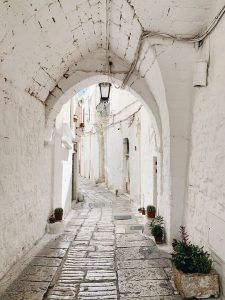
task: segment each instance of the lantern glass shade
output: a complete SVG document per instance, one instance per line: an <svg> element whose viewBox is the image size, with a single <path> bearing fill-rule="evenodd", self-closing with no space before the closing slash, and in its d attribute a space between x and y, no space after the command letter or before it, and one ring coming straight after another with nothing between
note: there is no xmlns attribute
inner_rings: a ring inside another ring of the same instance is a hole
<svg viewBox="0 0 225 300"><path fill-rule="evenodd" d="M99 83L100 93L100 101L107 101L109 100L111 85L111 83L105 82L101 83Z"/></svg>

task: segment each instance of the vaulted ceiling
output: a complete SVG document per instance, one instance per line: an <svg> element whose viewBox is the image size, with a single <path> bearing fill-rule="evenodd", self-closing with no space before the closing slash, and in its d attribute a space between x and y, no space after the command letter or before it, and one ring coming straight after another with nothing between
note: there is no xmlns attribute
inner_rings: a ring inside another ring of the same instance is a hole
<svg viewBox="0 0 225 300"><path fill-rule="evenodd" d="M209 0L82 0L1 0L0 5L0 74L19 88L25 90L39 99L44 101L68 68L97 48L108 48L130 64L132 63L140 35L143 30L156 31L180 35L192 35L203 30L208 23L210 9L213 3Z"/></svg>

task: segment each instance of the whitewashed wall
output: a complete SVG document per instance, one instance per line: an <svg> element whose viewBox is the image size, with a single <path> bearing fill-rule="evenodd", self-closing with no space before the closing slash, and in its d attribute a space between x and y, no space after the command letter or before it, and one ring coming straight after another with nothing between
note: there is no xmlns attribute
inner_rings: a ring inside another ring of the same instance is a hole
<svg viewBox="0 0 225 300"><path fill-rule="evenodd" d="M34 244L38 240L42 237L45 231L46 222L51 208L51 148L44 146L45 120L45 110L44 106L41 102L37 101L2 78L0 78L2 88L0 92L0 199L0 209L1 213L0 222L0 278L6 273L8 269L20 259Z"/></svg>
<svg viewBox="0 0 225 300"><path fill-rule="evenodd" d="M53 209L57 207L62 207L64 210L64 218L71 208L72 194L72 155L73 151L72 146L72 141L73 133L71 130L72 121L71 118L71 110L73 107L72 103L75 100L71 99L67 103L63 105L61 110L56 119L55 126L54 151L54 158L53 156L54 164L53 187ZM68 145L62 142L65 137L67 138L70 144ZM68 128L68 133L64 131Z"/></svg>
<svg viewBox="0 0 225 300"><path fill-rule="evenodd" d="M209 50L210 58L208 72L208 87L196 88L195 99L193 110L193 118L191 142L192 143L189 170L188 195L185 210L185 224L192 240L212 250L208 236L209 234L209 227L210 213L216 216L214 223L211 227L212 231L218 222L220 229L214 232L217 243L213 245L215 254L219 254L220 249L225 249L225 238L223 230L225 227L225 178L224 174L225 170L225 87L224 83L225 75L225 63L224 58L225 40L221 38L223 36L225 28L225 20L223 18L217 27L206 41L204 47L210 44ZM218 269L223 276L221 282L225 283L225 262L219 261Z"/></svg>
<svg viewBox="0 0 225 300"><path fill-rule="evenodd" d="M104 128L105 150L105 181L109 189L113 191L117 190L121 193L124 192L124 165L123 142L125 138L129 138L130 157L129 155L130 169L130 198L137 203L138 206L145 206L153 202L153 156L157 155L155 141L155 133L152 126L149 114L142 105L135 97L126 91L111 88L110 105L111 115L107 123L103 124ZM98 87L94 86L90 88L91 93L87 91L86 99L92 97L91 112L92 120L88 123L86 115L85 122L85 130L81 142L81 175L96 181L99 179L100 172L99 167L99 120L97 116L95 107L99 100ZM88 101L84 101L84 109L88 112Z"/></svg>

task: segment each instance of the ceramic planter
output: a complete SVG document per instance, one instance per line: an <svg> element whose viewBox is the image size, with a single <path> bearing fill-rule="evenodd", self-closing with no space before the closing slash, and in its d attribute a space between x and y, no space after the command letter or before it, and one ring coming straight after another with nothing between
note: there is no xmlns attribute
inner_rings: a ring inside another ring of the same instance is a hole
<svg viewBox="0 0 225 300"><path fill-rule="evenodd" d="M56 213L54 214L55 216L55 220L58 221L62 221L63 215L63 213Z"/></svg>
<svg viewBox="0 0 225 300"><path fill-rule="evenodd" d="M156 244L162 244L163 242L162 236L154 236L154 237Z"/></svg>
<svg viewBox="0 0 225 300"><path fill-rule="evenodd" d="M155 218L155 213L156 215L155 211L148 211L147 209L147 217L150 218Z"/></svg>
<svg viewBox="0 0 225 300"><path fill-rule="evenodd" d="M206 274L196 273L184 273L181 271L177 270L175 266L173 266L172 271L172 277L174 281L176 287L179 292L183 298L188 299L195 297L196 298L208 298L212 296L217 297L215 298L219 297L219 275L213 269L210 273Z"/></svg>

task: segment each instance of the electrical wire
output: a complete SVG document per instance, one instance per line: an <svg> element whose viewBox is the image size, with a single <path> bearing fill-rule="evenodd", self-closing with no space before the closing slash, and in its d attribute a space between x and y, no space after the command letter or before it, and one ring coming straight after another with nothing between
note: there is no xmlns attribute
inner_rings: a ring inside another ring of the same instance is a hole
<svg viewBox="0 0 225 300"><path fill-rule="evenodd" d="M203 42L206 37L212 32L219 22L223 16L225 12L225 4L220 10L212 21L209 25L206 30L192 37L186 37L159 32L143 31L142 32L139 39L138 46L137 46L133 62L130 67L129 71L125 77L121 86L121 88L124 88L133 72L137 64L140 54L142 46L143 41L147 38L154 37L170 38L176 41L181 41L190 43Z"/></svg>

